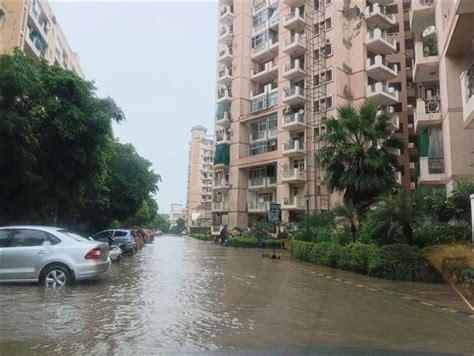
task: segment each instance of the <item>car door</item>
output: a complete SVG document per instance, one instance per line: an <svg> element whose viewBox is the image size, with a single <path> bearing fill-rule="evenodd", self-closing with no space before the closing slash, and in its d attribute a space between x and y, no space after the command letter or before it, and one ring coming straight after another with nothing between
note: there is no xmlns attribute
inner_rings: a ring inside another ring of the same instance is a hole
<svg viewBox="0 0 474 356"><path fill-rule="evenodd" d="M26 279L35 279L41 267L52 251L52 246L47 233L39 230L31 229L12 229L12 232L3 251L3 279L15 280Z"/></svg>
<svg viewBox="0 0 474 356"><path fill-rule="evenodd" d="M11 231L9 230L2 229L1 231L0 229L0 280L3 279L4 279L3 272L4 265L3 262L3 256L6 245Z"/></svg>

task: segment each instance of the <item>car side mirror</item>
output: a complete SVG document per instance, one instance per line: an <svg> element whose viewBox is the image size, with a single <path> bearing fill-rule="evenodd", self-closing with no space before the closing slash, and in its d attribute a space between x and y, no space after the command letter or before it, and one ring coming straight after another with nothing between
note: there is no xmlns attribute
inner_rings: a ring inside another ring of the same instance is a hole
<svg viewBox="0 0 474 356"><path fill-rule="evenodd" d="M89 236L88 239L88 240L93 241L95 240L93 238Z"/></svg>

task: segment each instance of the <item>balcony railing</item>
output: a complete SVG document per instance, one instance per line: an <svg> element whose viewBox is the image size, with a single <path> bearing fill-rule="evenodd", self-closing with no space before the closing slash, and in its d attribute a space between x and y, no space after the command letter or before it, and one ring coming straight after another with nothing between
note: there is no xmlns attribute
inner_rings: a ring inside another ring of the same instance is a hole
<svg viewBox="0 0 474 356"><path fill-rule="evenodd" d="M229 188L229 181L224 179L216 179L218 180L214 180L214 188L226 189Z"/></svg>
<svg viewBox="0 0 474 356"><path fill-rule="evenodd" d="M220 99L227 97L232 97L231 89L229 88L219 88L217 92L217 98Z"/></svg>
<svg viewBox="0 0 474 356"><path fill-rule="evenodd" d="M292 170L285 170L283 173L283 179L286 180L305 180L306 178L306 170L296 168Z"/></svg>
<svg viewBox="0 0 474 356"><path fill-rule="evenodd" d="M288 114L284 116L284 126L295 124L297 123L305 125L305 116L297 113L292 113L294 114Z"/></svg>
<svg viewBox="0 0 474 356"><path fill-rule="evenodd" d="M378 83L376 83L368 86L370 94L378 92L381 88L381 91L395 98L397 98L397 90L393 88L388 86L389 85Z"/></svg>
<svg viewBox="0 0 474 356"><path fill-rule="evenodd" d="M268 202L249 202L248 201L247 206L248 211L258 211L265 212L267 209Z"/></svg>
<svg viewBox="0 0 474 356"><path fill-rule="evenodd" d="M302 140L289 140L288 142L284 143L284 150L287 151L298 149L304 149L304 141Z"/></svg>
<svg viewBox="0 0 474 356"><path fill-rule="evenodd" d="M302 95L304 95L304 88L299 86L293 86L291 87L285 87L284 90L284 95L285 97L289 97L297 94Z"/></svg>
<svg viewBox="0 0 474 356"><path fill-rule="evenodd" d="M254 5L254 12L256 12L263 8L267 5L267 0L255 0Z"/></svg>
<svg viewBox="0 0 474 356"><path fill-rule="evenodd" d="M368 60L369 65L374 65L378 64L383 65L387 67L392 70L396 71L398 70L398 66L397 65L386 60L383 56L377 55L373 57L369 57Z"/></svg>
<svg viewBox="0 0 474 356"><path fill-rule="evenodd" d="M290 38L285 40L285 47L289 47L291 45L295 44L295 43L301 46L306 46L306 35L304 34L295 34L294 36Z"/></svg>

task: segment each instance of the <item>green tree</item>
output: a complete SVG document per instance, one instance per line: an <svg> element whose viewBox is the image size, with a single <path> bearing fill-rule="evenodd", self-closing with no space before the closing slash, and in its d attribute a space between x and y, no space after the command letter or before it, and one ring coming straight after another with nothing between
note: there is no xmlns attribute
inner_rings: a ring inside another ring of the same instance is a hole
<svg viewBox="0 0 474 356"><path fill-rule="evenodd" d="M352 204L352 202L348 202L343 205L337 206L334 210L334 214L338 217L343 218L345 222L347 222L350 228L351 233L353 242L356 242L357 230L359 223L359 213L357 207Z"/></svg>
<svg viewBox="0 0 474 356"><path fill-rule="evenodd" d="M472 224L471 220L471 216L470 195L474 194L474 181L466 180L459 180L456 184L451 194L448 198L448 202L453 209L453 217L457 219L466 221L470 225Z"/></svg>
<svg viewBox="0 0 474 356"><path fill-rule="evenodd" d="M148 199L143 200L142 204L138 210L133 216L128 219L128 223L125 225L132 226L151 227L155 227L154 224L156 220L158 213L158 205L154 199L150 197L146 198Z"/></svg>
<svg viewBox="0 0 474 356"><path fill-rule="evenodd" d="M150 194L156 192L158 188L157 185L161 178L158 174L154 173L151 167L151 163L139 155L131 144L122 144L116 141L113 145L113 155L109 166L106 184L109 190L110 207L107 212L108 218L126 222L131 218L142 208L148 209L152 203L150 200ZM147 206L143 207L144 201Z"/></svg>
<svg viewBox="0 0 474 356"><path fill-rule="evenodd" d="M390 122L391 118L387 113L380 111L378 106L370 102L365 102L361 107L357 109L350 105L345 105L338 108L338 114L336 118L329 118L326 122L327 133L320 136L319 141L322 147L316 151L316 160L325 173L324 181L331 190L343 192L345 202L351 202L354 207L361 209L381 194L392 190L396 184L395 173L398 167L398 157L397 150L403 148L403 142L399 139L391 137Z"/></svg>
<svg viewBox="0 0 474 356"><path fill-rule="evenodd" d="M372 213L375 223L374 228L387 236L381 236L381 239L388 239L385 241L392 244L391 235L400 230L406 241L409 245L413 245L413 233L415 225L420 223L427 218L427 215L423 190L418 189L410 193L400 189L396 194L388 194L382 197L376 205Z"/></svg>
<svg viewBox="0 0 474 356"><path fill-rule="evenodd" d="M172 226L170 230L170 233L175 234L180 234L184 231L186 226L186 222L184 219L180 218L179 218L176 223L176 225Z"/></svg>
<svg viewBox="0 0 474 356"><path fill-rule="evenodd" d="M168 233L170 230L170 223L159 214L155 217L154 227L159 229L164 233Z"/></svg>
<svg viewBox="0 0 474 356"><path fill-rule="evenodd" d="M86 203L88 192L98 189L105 181L106 165L112 142L112 121L120 121L124 119L123 113L110 98L103 99L96 97L94 83L83 80L71 72L49 65L44 61L39 63L16 50L14 55L0 55L0 108L2 115L0 122L0 169L3 173L0 177L0 215L8 221L45 222L56 222L58 218L66 220L75 216Z"/></svg>

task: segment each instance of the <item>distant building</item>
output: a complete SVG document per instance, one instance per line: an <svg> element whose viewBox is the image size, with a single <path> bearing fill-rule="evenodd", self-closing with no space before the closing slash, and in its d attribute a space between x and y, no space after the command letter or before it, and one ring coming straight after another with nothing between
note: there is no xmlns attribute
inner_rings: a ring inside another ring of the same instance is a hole
<svg viewBox="0 0 474 356"><path fill-rule="evenodd" d="M54 14L47 1L31 0L26 1L10 0L3 0L0 4L0 54L11 54L15 48L19 48L28 56L38 59L43 59L53 65L72 71L81 77L84 77L79 64L79 58L77 54L72 51L61 28L57 22Z"/></svg>
<svg viewBox="0 0 474 356"><path fill-rule="evenodd" d="M171 228L176 225L176 224L179 219L182 219L186 220L186 211L184 208L183 204L176 204L176 203L170 205L170 211L169 218L168 220L170 224L170 228Z"/></svg>
<svg viewBox="0 0 474 356"><path fill-rule="evenodd" d="M189 144L188 174L187 185L187 199L186 203L187 211L187 227L210 227L211 221L212 182L213 176L214 144L214 140L213 136L206 135L207 129L202 126L196 126L191 129L192 138Z"/></svg>

